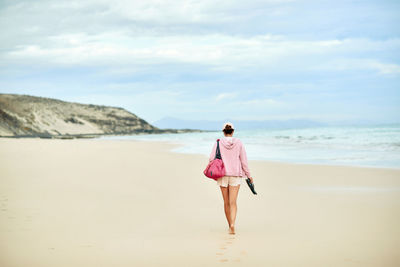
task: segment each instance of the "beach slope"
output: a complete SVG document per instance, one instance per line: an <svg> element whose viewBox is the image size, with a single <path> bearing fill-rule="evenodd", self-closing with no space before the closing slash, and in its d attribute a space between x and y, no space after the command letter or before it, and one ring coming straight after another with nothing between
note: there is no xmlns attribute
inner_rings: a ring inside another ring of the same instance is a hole
<svg viewBox="0 0 400 267"><path fill-rule="evenodd" d="M400 266L400 227L400 170L371 168L293 164L253 161L249 163L259 195L252 195L245 182L239 190L236 235L229 235L220 189L213 180L206 178L202 173L207 163L206 156L179 154L170 152L174 145L158 142L94 140L9 139L0 139L0 266L8 267L15 266L69 266L308 266Z"/></svg>

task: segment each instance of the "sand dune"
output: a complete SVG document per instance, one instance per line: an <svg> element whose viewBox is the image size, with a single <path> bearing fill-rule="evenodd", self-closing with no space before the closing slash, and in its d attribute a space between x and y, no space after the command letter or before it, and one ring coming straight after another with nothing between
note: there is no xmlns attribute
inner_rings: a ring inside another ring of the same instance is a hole
<svg viewBox="0 0 400 267"><path fill-rule="evenodd" d="M222 195L216 183L203 176L202 172L208 160L204 156L169 153L173 145L157 142L84 140L0 139L0 266L199 266L400 266L400 227L400 170L333 166L289 164L255 161L249 162L259 195L254 196L244 183L239 190L236 235L229 235L223 211Z"/></svg>

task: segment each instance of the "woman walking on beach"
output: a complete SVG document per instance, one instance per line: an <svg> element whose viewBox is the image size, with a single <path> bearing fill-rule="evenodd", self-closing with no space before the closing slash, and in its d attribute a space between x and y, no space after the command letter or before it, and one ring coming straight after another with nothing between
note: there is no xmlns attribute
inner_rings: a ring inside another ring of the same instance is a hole
<svg viewBox="0 0 400 267"><path fill-rule="evenodd" d="M237 209L237 198L240 186L244 178L243 174L249 178L253 183L253 178L251 177L248 165L246 151L240 139L233 137L234 127L232 123L228 122L223 125L224 137L220 139L220 152L225 168L225 176L217 179L217 184L220 186L224 202L224 209L228 224L230 234L235 234L235 224ZM217 145L215 143L209 158L209 162L214 159Z"/></svg>

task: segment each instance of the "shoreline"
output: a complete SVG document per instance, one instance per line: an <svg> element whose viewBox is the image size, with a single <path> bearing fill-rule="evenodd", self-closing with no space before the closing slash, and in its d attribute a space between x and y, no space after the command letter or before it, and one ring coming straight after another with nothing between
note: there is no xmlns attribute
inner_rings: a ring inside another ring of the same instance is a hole
<svg viewBox="0 0 400 267"><path fill-rule="evenodd" d="M46 133L38 133L31 135L0 135L0 139L2 138L17 139L37 139L35 138L44 139L64 139L68 140L72 139L94 139L103 137L118 136L132 136L165 134L175 134L188 133L209 132L204 130L192 129L171 129L165 128L167 129L147 130L143 129L128 133L124 132L116 133L92 133L76 134L72 134L54 135Z"/></svg>
<svg viewBox="0 0 400 267"><path fill-rule="evenodd" d="M313 163L282 161L267 160L259 159L249 159L249 161L274 163L278 164L280 163L284 164L307 165L327 166L348 167L361 168L382 169L395 170L400 171L400 166L398 167L379 166L365 165L336 164L318 163L317 162ZM196 152L192 152L188 153L175 151L172 150L181 147L185 147L185 145L181 143L174 143L173 141L155 140L149 140L127 139L107 139L95 138L91 140L115 141L128 141L149 142L162 143L173 146L169 151L172 153L187 155L194 155L203 156L207 158L209 157L204 154ZM211 145L210 150L211 152Z"/></svg>
<svg viewBox="0 0 400 267"><path fill-rule="evenodd" d="M174 143L173 141L157 140L149 140L127 139L106 139L106 138L120 135L101 135L99 136L86 137L60 138L54 138L32 137L0 137L0 143L2 139L3 140L55 140L66 141L79 140L102 141L122 141L126 142L127 141L155 143L165 144L171 146L169 152L178 154L189 155L193 155L202 156L208 158L208 156L197 152L189 153L173 151L175 149L181 147L185 147L185 145L181 143ZM343 164L338 164L330 163L332 164L312 162L314 163L283 161L279 161L259 159L249 159L249 161L260 162L265 162L275 164L288 164L313 166L340 167L360 168L375 169L380 169L400 171L400 167L386 166L359 165ZM148 132L143 134L137 134L140 135L148 135ZM125 136L124 134L120 136ZM131 136L130 134L126 136ZM106 137L104 139L101 137ZM211 145L210 148L211 151Z"/></svg>

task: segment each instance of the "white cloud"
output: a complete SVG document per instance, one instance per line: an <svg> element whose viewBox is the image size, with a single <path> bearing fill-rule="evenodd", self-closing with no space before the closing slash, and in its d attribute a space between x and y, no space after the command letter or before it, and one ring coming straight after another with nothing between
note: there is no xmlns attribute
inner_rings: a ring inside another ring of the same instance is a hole
<svg viewBox="0 0 400 267"><path fill-rule="evenodd" d="M221 93L216 96L216 100L219 101L223 100L224 99L231 99L236 97L237 95L237 93L235 92L224 92L226 93Z"/></svg>
<svg viewBox="0 0 400 267"><path fill-rule="evenodd" d="M10 62L17 61L44 62L52 64L103 65L126 65L172 63L198 63L207 65L218 71L234 71L244 68L266 66L274 68L278 65L293 65L303 61L303 57L316 58L320 55L326 56L340 54L344 50L348 53L354 51L354 42L358 44L360 40L323 40L311 41L291 40L283 36L265 35L259 35L251 37L231 36L219 34L201 35L186 35L162 37L147 36L133 37L122 31L90 35L83 33L54 35L47 37L46 41L36 45L26 45L18 46L15 50L5 53L2 57ZM394 40L397 44L399 40Z"/></svg>
<svg viewBox="0 0 400 267"><path fill-rule="evenodd" d="M375 71L379 74L384 75L395 75L400 74L400 65L392 63L386 63L376 60L378 59L364 58L335 58L327 62L322 65L317 65L312 68L315 70L332 71L349 71L370 70Z"/></svg>
<svg viewBox="0 0 400 267"><path fill-rule="evenodd" d="M372 68L375 68L380 71L378 72L381 74L400 74L400 65L396 64L391 64L376 62L372 62L368 65Z"/></svg>
<svg viewBox="0 0 400 267"><path fill-rule="evenodd" d="M155 0L121 0L110 2L105 0L71 1L20 1L0 9L0 25L1 29L0 42L2 65L37 64L53 67L68 65L113 67L115 72L136 69L139 65L176 64L195 64L206 66L210 71L223 72L259 71L261 69L272 71L279 69L286 72L302 70L319 71L325 68L324 63L334 61L338 58L352 58L363 57L367 54L376 53L377 58L382 51L397 51L400 47L400 39L374 40L363 38L320 38L302 39L279 33L268 27L261 32L251 32L251 26L258 26L248 21L258 15L258 10L268 13L270 18L281 18L288 14L288 2L296 2L287 0L264 0L246 2L235 0L222 0L217 5L211 0L198 1L176 0L159 1ZM374 60L378 63L369 67L382 74L399 73L396 65ZM280 19L263 21L267 26L269 22L280 22ZM241 25L247 25L246 29L236 31ZM353 64L355 68L359 68L358 64Z"/></svg>

